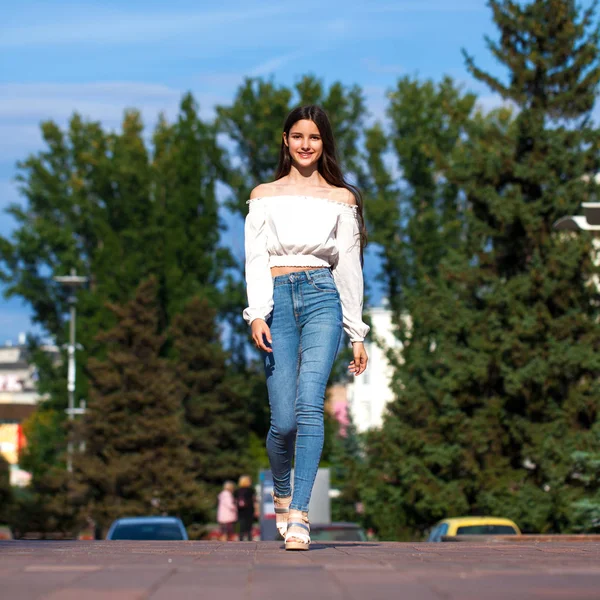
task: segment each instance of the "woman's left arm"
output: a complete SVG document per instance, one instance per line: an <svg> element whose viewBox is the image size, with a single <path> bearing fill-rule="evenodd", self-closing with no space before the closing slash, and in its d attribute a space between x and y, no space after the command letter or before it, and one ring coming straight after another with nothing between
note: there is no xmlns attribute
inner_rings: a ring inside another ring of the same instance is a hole
<svg viewBox="0 0 600 600"><path fill-rule="evenodd" d="M336 243L338 251L338 260L332 271L336 285L340 295L343 315L343 326L352 343L354 358L349 367L350 371L357 375L361 374L366 368L368 359L363 342L369 331L369 326L363 322L362 317L364 285L360 253L360 235L356 208L349 205L343 208L338 220L336 239Z"/></svg>

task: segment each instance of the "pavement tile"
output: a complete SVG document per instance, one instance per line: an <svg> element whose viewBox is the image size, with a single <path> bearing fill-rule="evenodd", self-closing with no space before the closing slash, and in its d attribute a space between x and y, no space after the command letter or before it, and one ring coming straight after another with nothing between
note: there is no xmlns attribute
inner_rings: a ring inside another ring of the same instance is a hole
<svg viewBox="0 0 600 600"><path fill-rule="evenodd" d="M150 595L148 600L177 600L204 598L218 598L225 600L229 592L236 592L238 596L242 595L247 586L251 570L240 570L236 568L219 568L217 569L205 569L199 574L197 570L191 571L178 571L173 573L162 582L161 586Z"/></svg>
<svg viewBox="0 0 600 600"><path fill-rule="evenodd" d="M344 598L351 600L388 600L392 598L400 598L404 600L442 600L443 596L439 595L425 584L408 580L400 577L395 573L376 571L334 573L344 591Z"/></svg>
<svg viewBox="0 0 600 600"><path fill-rule="evenodd" d="M346 597L335 579L320 567L307 565L303 567L270 569L259 567L253 570L249 584L249 592L248 599L253 600L264 600L268 598L276 598L288 600L303 600L319 598L326 598L330 600L341 600Z"/></svg>
<svg viewBox="0 0 600 600"><path fill-rule="evenodd" d="M375 600L380 598L464 600L469 598L480 600L563 599L600 599L600 543L563 543L556 540L532 543L447 543L443 544L393 543L356 544L350 543L317 543L307 552L284 552L282 542L241 543L201 542L101 542L81 541L47 542L24 541L0 542L0 597L21 600L147 600L181 600L189 598L247 599L310 600L348 598Z"/></svg>
<svg viewBox="0 0 600 600"><path fill-rule="evenodd" d="M557 576L547 575L542 578L535 575L518 574L509 576L505 575L499 575L479 577L464 577L460 579L449 579L442 584L435 582L434 587L448 598L464 600L505 600L509 598L514 598L519 600L540 599L597 600L600 596L600 576Z"/></svg>
<svg viewBox="0 0 600 600"><path fill-rule="evenodd" d="M133 566L129 569L104 568L98 571L86 575L80 578L77 583L78 588L83 589L109 591L121 588L128 588L145 590L147 591L152 589L173 572L173 568L163 567L140 567Z"/></svg>
<svg viewBox="0 0 600 600"><path fill-rule="evenodd" d="M83 573L76 571L60 572L28 573L24 569L1 578L1 593L0 598L7 599L13 598L21 600L31 600L39 598L44 594L55 589L60 589L71 585L81 577Z"/></svg>
<svg viewBox="0 0 600 600"><path fill-rule="evenodd" d="M142 588L123 588L110 590L110 592L101 590L91 590L83 588L70 588L57 591L47 595L42 596L40 600L134 600L145 600L147 591Z"/></svg>

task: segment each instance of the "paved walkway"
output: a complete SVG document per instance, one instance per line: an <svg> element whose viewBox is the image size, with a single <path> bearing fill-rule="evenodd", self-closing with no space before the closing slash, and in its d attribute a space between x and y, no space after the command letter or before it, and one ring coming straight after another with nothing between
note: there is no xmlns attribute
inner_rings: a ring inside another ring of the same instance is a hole
<svg viewBox="0 0 600 600"><path fill-rule="evenodd" d="M315 543L309 552L285 552L279 542L170 542L0 541L0 597L4 600L131 600L136 599L173 600L194 599L277 600L358 599L445 600L600 599L600 543L555 542L505 543Z"/></svg>

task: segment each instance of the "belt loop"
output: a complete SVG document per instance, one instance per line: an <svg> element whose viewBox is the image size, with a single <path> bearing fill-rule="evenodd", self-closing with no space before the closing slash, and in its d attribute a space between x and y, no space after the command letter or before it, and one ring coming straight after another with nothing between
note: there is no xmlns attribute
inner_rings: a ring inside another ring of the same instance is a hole
<svg viewBox="0 0 600 600"><path fill-rule="evenodd" d="M307 280L308 282L312 282L313 280L311 274L311 269L308 269L303 272L306 274Z"/></svg>

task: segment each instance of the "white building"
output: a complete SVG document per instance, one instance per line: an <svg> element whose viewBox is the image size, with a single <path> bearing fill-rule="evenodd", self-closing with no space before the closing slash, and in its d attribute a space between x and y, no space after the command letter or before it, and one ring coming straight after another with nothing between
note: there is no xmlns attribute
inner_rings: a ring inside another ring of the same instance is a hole
<svg viewBox="0 0 600 600"><path fill-rule="evenodd" d="M391 350L399 354L402 348L402 344L394 335L390 309L384 307L377 307L366 311L371 319L372 329L365 342L365 347L370 360L365 372L354 379L347 389L348 408L354 424L358 432L363 432L374 427L381 427L387 404L394 398L391 388L391 381L393 374L393 369L387 358L386 353Z"/></svg>

